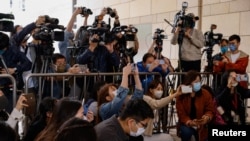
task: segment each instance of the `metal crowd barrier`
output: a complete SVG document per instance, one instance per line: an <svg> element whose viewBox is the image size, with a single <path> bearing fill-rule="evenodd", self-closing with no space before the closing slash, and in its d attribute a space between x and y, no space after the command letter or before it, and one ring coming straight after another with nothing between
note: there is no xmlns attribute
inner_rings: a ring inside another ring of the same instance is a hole
<svg viewBox="0 0 250 141"><path fill-rule="evenodd" d="M17 90L16 85L16 81L14 77L12 75L8 74L0 74L0 78L9 78L11 80L13 87L12 86L13 94L13 107L15 107L17 98L17 93L16 92Z"/></svg>
<svg viewBox="0 0 250 141"><path fill-rule="evenodd" d="M43 79L41 78L46 78L51 80L51 96L53 96L53 81L55 78L53 77L57 77L59 76L64 78L62 78L63 84L63 98L65 95L64 91L65 89L65 82L69 80L69 76L70 77L71 77L70 79L73 79L73 92L75 95L75 92L76 88L75 89L76 79L78 77L83 77L83 89L82 91L86 92L87 90L87 77L90 76L94 77L94 80L98 80L100 76L101 78L102 76L103 81L105 81L107 76L114 76L112 81L114 82L116 81L118 77L122 76L122 72L118 72L114 73L81 73L77 74L67 73L32 73L28 75L27 76L25 80L25 88L24 92L27 93L28 93L28 83L29 79L31 79L35 77L38 77L38 97L39 95L38 102L38 106L42 99L42 96L43 92L42 85ZM148 74L149 75L153 75L153 76L157 75L161 77L159 73L155 72L146 73L142 72L140 72L139 75L145 75L147 79ZM86 98L86 95L84 95L84 98Z"/></svg>

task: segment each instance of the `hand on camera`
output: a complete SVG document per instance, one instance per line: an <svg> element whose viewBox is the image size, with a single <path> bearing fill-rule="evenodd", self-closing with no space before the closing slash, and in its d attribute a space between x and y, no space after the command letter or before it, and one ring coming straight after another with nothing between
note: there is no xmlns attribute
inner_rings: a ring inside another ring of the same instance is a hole
<svg viewBox="0 0 250 141"><path fill-rule="evenodd" d="M81 70L79 66L79 64L74 64L70 69L69 67L69 71L67 72L76 74L81 72Z"/></svg>
<svg viewBox="0 0 250 141"><path fill-rule="evenodd" d="M39 16L35 23L37 27L38 26L43 25L45 22L45 16Z"/></svg>
<svg viewBox="0 0 250 141"><path fill-rule="evenodd" d="M113 53L114 49L114 45L112 41L111 43L109 43L105 44L105 46L109 52L109 53Z"/></svg>
<svg viewBox="0 0 250 141"><path fill-rule="evenodd" d="M28 104L26 104L27 100L25 96L23 95L25 94L21 94L16 104L16 107L15 108L19 111L26 107L28 107Z"/></svg>
<svg viewBox="0 0 250 141"><path fill-rule="evenodd" d="M74 16L75 14L75 16L82 13L82 7L77 7L73 13ZM84 16L85 16L85 15L84 14Z"/></svg>

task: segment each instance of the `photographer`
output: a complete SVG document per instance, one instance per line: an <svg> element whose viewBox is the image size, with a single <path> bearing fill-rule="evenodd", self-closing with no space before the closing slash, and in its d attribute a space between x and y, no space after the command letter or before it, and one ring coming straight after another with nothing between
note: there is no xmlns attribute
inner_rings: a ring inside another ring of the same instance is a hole
<svg viewBox="0 0 250 141"><path fill-rule="evenodd" d="M195 70L199 72L200 72L201 68L201 59L202 55L201 53L201 49L204 45L204 37L202 32L201 31L194 28L195 27L195 23L199 18L192 13L190 13L184 16L184 21L183 19L179 21L178 25L173 35L171 40L171 44L175 45L178 43L180 46L180 62L181 68L183 72L186 72L190 70ZM182 43L178 42L179 38L182 38Z"/></svg>
<svg viewBox="0 0 250 141"><path fill-rule="evenodd" d="M68 49L67 48L67 47L72 46L73 46L74 42L73 43L73 39L75 35L74 36L74 31L72 29L77 15L82 14L80 15L84 16L84 19L83 26L87 26L87 20L89 15L88 13L84 13L83 11L83 7L77 7L73 13L64 32L64 41L60 41L58 45L60 53L66 57L67 63L68 63L72 65L74 63L70 55L70 53ZM82 39L78 39L77 37L78 37L80 33L79 29L76 34L76 36L77 40L84 40Z"/></svg>
<svg viewBox="0 0 250 141"><path fill-rule="evenodd" d="M158 44L157 46L157 40L156 42L157 38L156 40L157 34L156 36L157 32L156 34L155 32L154 36L153 40L154 39L148 51L148 53L150 53L154 55L156 59L157 59L161 62L159 62L162 69L167 71L168 68L169 72L174 72L174 70L173 66L172 66L170 61L169 58L166 57L162 55L162 46L161 48Z"/></svg>
<svg viewBox="0 0 250 141"><path fill-rule="evenodd" d="M10 47L9 39L8 35L4 34L5 33L0 32L0 50L1 60L0 64L1 70L1 74L5 74L7 73L13 75L16 79L16 81L23 81L22 79L20 80L20 74L21 76L24 71L27 71L31 69L31 66L32 64L26 56L22 53L21 52L14 49L13 48L15 47ZM11 81L7 78L2 78L0 82L0 87L3 92L8 99L9 100L9 104L7 110L9 113L12 109L13 103L12 86Z"/></svg>

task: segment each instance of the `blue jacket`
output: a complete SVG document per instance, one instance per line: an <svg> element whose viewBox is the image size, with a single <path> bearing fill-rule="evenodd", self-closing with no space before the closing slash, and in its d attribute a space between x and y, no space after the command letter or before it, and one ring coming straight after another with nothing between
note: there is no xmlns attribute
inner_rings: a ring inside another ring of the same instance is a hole
<svg viewBox="0 0 250 141"><path fill-rule="evenodd" d="M148 90L147 89L148 86L154 78L154 75L151 74L148 74L146 78L146 75L140 75L140 79L144 90L144 92ZM160 64L158 67L154 68L152 72L158 72L160 73L162 77L166 77L169 72L170 72L168 68L167 71L164 72L161 67ZM147 72L149 73L148 69L148 68L143 66L143 62L142 61L137 63L138 72Z"/></svg>
<svg viewBox="0 0 250 141"><path fill-rule="evenodd" d="M116 69L119 65L119 58L117 54L115 52L111 53L107 50L105 46L100 46L99 44L99 46L95 48L94 52L92 52L88 49L86 49L84 53L83 53L77 57L77 63L82 64L87 64L91 72L113 72L109 70L110 68L110 65L112 65L111 67L116 67Z"/></svg>
<svg viewBox="0 0 250 141"><path fill-rule="evenodd" d="M3 58L3 59L8 69L9 68L17 68L16 72L20 75L25 71L27 71L31 69L32 64L28 58L26 57L24 53L20 52L20 51L10 47L2 54ZM8 78L4 78L0 80L0 85L3 86L9 85L11 82ZM4 65L3 67L2 62L0 62L2 69L4 69Z"/></svg>
<svg viewBox="0 0 250 141"><path fill-rule="evenodd" d="M64 41L60 41L58 44L59 49L60 53L66 57L67 63L71 62L70 61L70 53L67 48L68 46L69 48L70 44L69 39L75 36L74 35L72 32L64 31Z"/></svg>
<svg viewBox="0 0 250 141"><path fill-rule="evenodd" d="M117 90L117 95L112 101L102 104L99 109L99 114L102 120L104 120L109 118L116 114L117 115L119 114L120 110L121 110L125 100L129 92L129 89L120 86ZM135 89L134 93L131 98L132 99L141 98L142 100L143 95L143 91L138 89Z"/></svg>

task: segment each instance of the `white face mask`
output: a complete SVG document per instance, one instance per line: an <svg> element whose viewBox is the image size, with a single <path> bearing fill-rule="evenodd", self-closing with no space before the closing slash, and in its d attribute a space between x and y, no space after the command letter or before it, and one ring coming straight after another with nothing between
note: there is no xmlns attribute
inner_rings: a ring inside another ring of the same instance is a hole
<svg viewBox="0 0 250 141"><path fill-rule="evenodd" d="M162 97L163 91L159 90L155 90L154 92L154 96L159 99L160 98Z"/></svg>
<svg viewBox="0 0 250 141"><path fill-rule="evenodd" d="M131 131L131 128L130 131L130 136L134 136L135 137L139 136L143 134L145 130L145 128L140 128L136 125L138 129L137 132L135 132Z"/></svg>
<svg viewBox="0 0 250 141"><path fill-rule="evenodd" d="M87 116L83 116L83 120L87 120L88 122L88 120Z"/></svg>
<svg viewBox="0 0 250 141"><path fill-rule="evenodd" d="M231 85L234 87L236 87L238 84L238 82L235 82Z"/></svg>

